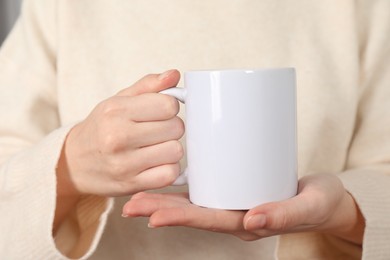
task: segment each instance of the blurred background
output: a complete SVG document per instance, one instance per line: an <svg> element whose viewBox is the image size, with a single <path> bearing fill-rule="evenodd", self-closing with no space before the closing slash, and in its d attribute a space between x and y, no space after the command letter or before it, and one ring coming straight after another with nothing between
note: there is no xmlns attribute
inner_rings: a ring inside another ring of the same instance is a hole
<svg viewBox="0 0 390 260"><path fill-rule="evenodd" d="M20 8L20 7L22 0L0 0L0 47L9 32L14 24L19 14Z"/></svg>

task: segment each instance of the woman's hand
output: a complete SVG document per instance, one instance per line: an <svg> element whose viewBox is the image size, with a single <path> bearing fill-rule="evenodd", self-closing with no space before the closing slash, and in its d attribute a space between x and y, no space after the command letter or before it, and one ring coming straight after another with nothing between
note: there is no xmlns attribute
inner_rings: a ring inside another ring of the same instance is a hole
<svg viewBox="0 0 390 260"><path fill-rule="evenodd" d="M54 233L83 194L106 196L117 196L133 194L139 191L163 187L173 183L180 171L178 162L183 157L183 148L178 140L184 133L184 126L182 120L176 116L179 110L178 102L172 97L157 93L162 90L177 85L181 74L176 70L170 70L160 75L152 74L144 77L133 85L97 105L87 118L75 126L67 136L57 168L57 204L53 228Z"/></svg>
<svg viewBox="0 0 390 260"><path fill-rule="evenodd" d="M92 194L106 196L118 196L132 194L139 191L163 187L173 183L180 171L178 162L183 157L183 148L178 140L184 133L184 126L182 120L176 116L179 110L178 102L173 97L156 93L162 90L177 85L180 75L178 71L172 70L160 75L148 75L137 82L131 87L123 90L116 95L98 104L88 117L72 129L67 137L62 158L63 162L62 172L58 172L59 178L68 175L75 191L81 194Z"/></svg>
<svg viewBox="0 0 390 260"><path fill-rule="evenodd" d="M248 211L230 211L204 208L191 204L186 193L174 194L163 194L143 193L135 194L123 208L123 216L136 217L141 216L150 217L149 226L153 227L172 226L184 226L232 234L244 240L254 240L274 235L297 232L316 231L332 234L358 244L362 243L364 227L364 220L351 195L346 192L341 182L334 174L319 174L300 178L298 195L285 201L268 203L256 207Z"/></svg>

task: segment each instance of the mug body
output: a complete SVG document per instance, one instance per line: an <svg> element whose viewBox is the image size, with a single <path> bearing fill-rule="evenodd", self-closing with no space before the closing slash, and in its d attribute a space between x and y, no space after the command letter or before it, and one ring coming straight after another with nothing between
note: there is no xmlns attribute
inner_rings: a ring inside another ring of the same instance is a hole
<svg viewBox="0 0 390 260"><path fill-rule="evenodd" d="M185 73L186 103L186 133L188 166L187 171L190 199L193 203L205 207L236 210L242 210L249 209L264 203L286 199L295 195L297 190L296 96L295 70L291 68L280 68L276 69L244 70L192 71Z"/></svg>

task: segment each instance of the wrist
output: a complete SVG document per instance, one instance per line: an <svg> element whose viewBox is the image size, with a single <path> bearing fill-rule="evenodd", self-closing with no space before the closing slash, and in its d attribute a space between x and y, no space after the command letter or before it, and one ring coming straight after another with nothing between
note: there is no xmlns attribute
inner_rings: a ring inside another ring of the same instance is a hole
<svg viewBox="0 0 390 260"><path fill-rule="evenodd" d="M55 217L53 223L53 234L55 234L59 226L60 226L77 204L82 194L77 190L70 176L68 164L65 152L65 145L62 150L60 158L57 165L56 174L57 183L56 190L56 202Z"/></svg>
<svg viewBox="0 0 390 260"><path fill-rule="evenodd" d="M83 194L77 189L71 176L71 175L69 167L68 158L66 151L66 143L63 148L58 162L56 171L57 183L57 196L70 198L71 197L76 198L74 197L79 197Z"/></svg>
<svg viewBox="0 0 390 260"><path fill-rule="evenodd" d="M359 208L351 194L346 191L345 190L343 198L339 206L335 209L335 213L333 217L331 222L334 223L333 227L327 233L334 235L359 245L362 245L365 226L365 221L363 216Z"/></svg>

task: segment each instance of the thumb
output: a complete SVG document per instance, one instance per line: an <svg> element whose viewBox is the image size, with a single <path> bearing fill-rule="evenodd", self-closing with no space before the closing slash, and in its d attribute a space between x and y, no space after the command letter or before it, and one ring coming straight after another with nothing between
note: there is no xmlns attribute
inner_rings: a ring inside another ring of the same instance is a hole
<svg viewBox="0 0 390 260"><path fill-rule="evenodd" d="M180 74L178 70L174 69L165 72L161 74L149 74L143 77L130 87L124 89L117 93L118 96L135 96L146 93L157 93L165 89L176 86L180 79Z"/></svg>
<svg viewBox="0 0 390 260"><path fill-rule="evenodd" d="M278 202L273 202L261 205L252 209L248 211L243 220L245 229L249 231L252 231L260 229L266 229L278 231L283 231L293 229L293 228L302 224L306 221L308 209L307 204L298 196L289 199L284 201Z"/></svg>

